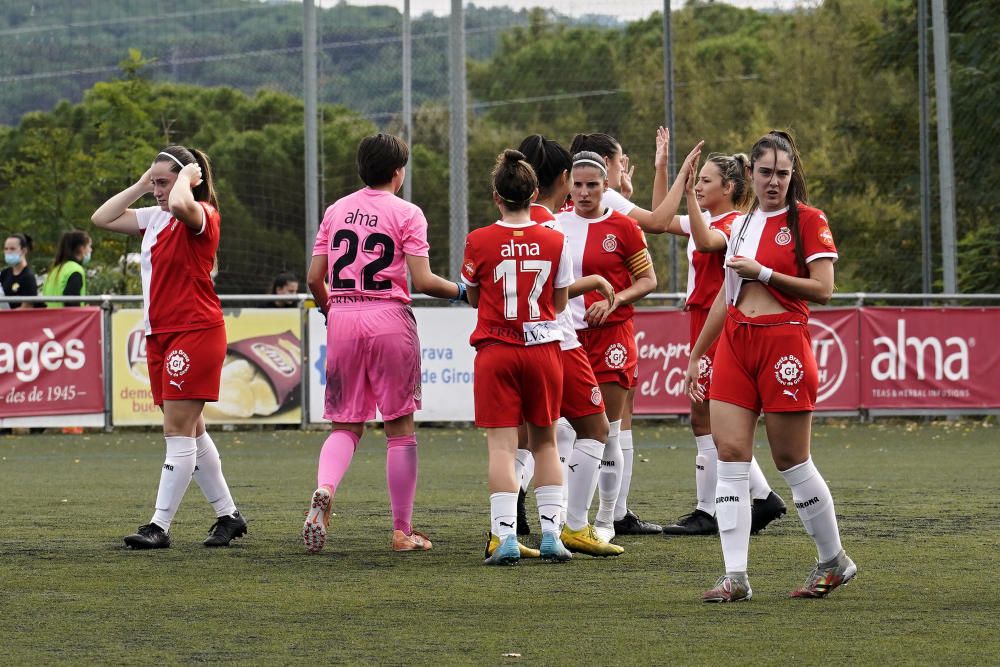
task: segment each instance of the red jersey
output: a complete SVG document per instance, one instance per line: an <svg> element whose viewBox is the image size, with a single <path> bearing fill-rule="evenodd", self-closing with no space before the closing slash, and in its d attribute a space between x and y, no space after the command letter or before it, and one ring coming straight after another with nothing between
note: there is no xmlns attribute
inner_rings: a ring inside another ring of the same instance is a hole
<svg viewBox="0 0 1000 667"><path fill-rule="evenodd" d="M787 224L787 207L778 211L765 213L757 210L748 218L743 214L733 221L730 243L725 257L738 256L752 258L776 272L797 277L808 277L808 270L799 268L795 259L794 240ZM806 264L821 258L829 258L836 262L838 255L826 215L820 210L809 206L798 202L800 241ZM770 285L763 285L786 310L808 316L809 312L806 300L793 297ZM734 270L726 268L725 274L726 303L737 305L741 288L744 281Z"/></svg>
<svg viewBox="0 0 1000 667"><path fill-rule="evenodd" d="M143 295L145 331L147 335L162 333L203 329L223 324L223 316L219 299L215 292L211 276L220 237L220 214L208 202L197 202L203 208L203 223L201 229L196 231L191 229L158 206L135 209L139 228L143 232L140 260Z"/></svg>
<svg viewBox="0 0 1000 667"><path fill-rule="evenodd" d="M560 213L558 218L568 241L569 253L573 263L573 274L581 276L600 275L609 281L617 293L633 285L633 276L641 273L652 265L644 236L635 220L609 209L598 219L581 218L573 211ZM589 305L604 298L597 292L593 291L570 300L570 306L576 330L588 328L584 315ZM606 327L631 319L634 310L632 305L617 307L606 320Z"/></svg>
<svg viewBox="0 0 1000 667"><path fill-rule="evenodd" d="M540 204L532 203L530 206L529 211L530 219L534 222L541 224L554 221L556 219L552 212L545 206Z"/></svg>
<svg viewBox="0 0 1000 667"><path fill-rule="evenodd" d="M710 308L722 285L725 254L725 250L705 253L697 250L694 241L691 237L690 219L688 215L680 216L680 225L683 232L689 235L687 247L688 267L687 296L685 310ZM732 223L741 213L738 211L733 211L713 217L706 212L702 213L711 230L721 233L728 241L730 236Z"/></svg>
<svg viewBox="0 0 1000 667"><path fill-rule="evenodd" d="M469 343L477 348L490 343L503 343L525 346L561 341L563 336L557 323L553 300L553 289L567 287L573 282L570 262L566 254L564 235L532 222L522 226L500 221L472 232L467 237L462 269L462 279L467 285L480 287L477 324Z"/></svg>

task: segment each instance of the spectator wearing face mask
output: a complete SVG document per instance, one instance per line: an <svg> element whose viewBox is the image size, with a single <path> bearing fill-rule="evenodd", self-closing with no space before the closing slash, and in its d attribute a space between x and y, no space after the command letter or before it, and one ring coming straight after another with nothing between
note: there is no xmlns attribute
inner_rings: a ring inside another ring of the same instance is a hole
<svg viewBox="0 0 1000 667"><path fill-rule="evenodd" d="M27 256L32 247L31 237L24 234L16 233L7 237L4 244L4 257L5 263L0 275L0 286L3 294L9 297L26 297L37 296L38 292L36 278L27 261ZM31 308L35 304L11 301L4 304L10 308Z"/></svg>

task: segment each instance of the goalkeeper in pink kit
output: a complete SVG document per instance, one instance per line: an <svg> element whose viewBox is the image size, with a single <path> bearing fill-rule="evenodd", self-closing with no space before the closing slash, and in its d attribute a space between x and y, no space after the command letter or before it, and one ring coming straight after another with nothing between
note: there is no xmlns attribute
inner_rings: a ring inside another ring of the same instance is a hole
<svg viewBox="0 0 1000 667"><path fill-rule="evenodd" d="M430 272L426 220L420 208L395 196L404 181L409 154L407 145L395 136L380 133L361 140L357 154L358 172L366 187L335 202L327 209L317 235L307 281L314 298L327 317L326 395L324 415L333 425L320 454L316 487L302 532L306 550L318 553L326 542L333 497L351 461L367 421L375 419L377 406L383 417L387 441L386 474L393 516L392 548L397 551L429 550L432 545L427 536L412 529L411 521L417 480L417 445L413 415L421 406L420 347L407 284L408 273L414 289L431 296L456 300L464 297L465 287Z"/></svg>

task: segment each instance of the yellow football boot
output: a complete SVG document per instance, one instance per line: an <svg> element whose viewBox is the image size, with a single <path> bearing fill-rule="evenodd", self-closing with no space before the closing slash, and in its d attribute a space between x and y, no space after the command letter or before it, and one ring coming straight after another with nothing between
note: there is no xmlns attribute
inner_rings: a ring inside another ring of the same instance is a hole
<svg viewBox="0 0 1000 667"><path fill-rule="evenodd" d="M564 524L561 534L561 541L570 551L582 553L597 557L611 557L621 555L625 551L623 547L608 542L604 542L595 534L593 526L588 524L576 532Z"/></svg>
<svg viewBox="0 0 1000 667"><path fill-rule="evenodd" d="M518 541L518 547L521 558L540 558L540 551L526 546ZM489 558L500 545L500 539L495 535L490 533L488 542L485 553L485 558Z"/></svg>

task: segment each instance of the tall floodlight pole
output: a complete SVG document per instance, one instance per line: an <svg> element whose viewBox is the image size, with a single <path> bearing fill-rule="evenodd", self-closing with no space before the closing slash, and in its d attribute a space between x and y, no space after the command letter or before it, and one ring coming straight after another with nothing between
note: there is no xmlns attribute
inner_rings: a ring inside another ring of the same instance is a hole
<svg viewBox="0 0 1000 667"><path fill-rule="evenodd" d="M407 145L411 147L411 156L407 168L407 175L403 185L403 198L412 202L413 163L412 142L412 50L410 0L404 0L404 7L402 21L402 123L403 138Z"/></svg>
<svg viewBox="0 0 1000 667"><path fill-rule="evenodd" d="M306 272L311 261L312 247L316 236L319 216L319 190L318 138L317 115L318 106L317 61L317 26L315 5L313 0L303 0L303 57L304 137L305 215L305 236L304 240Z"/></svg>
<svg viewBox="0 0 1000 667"><path fill-rule="evenodd" d="M920 106L919 130L920 174L921 245L922 249L922 292L930 295L932 288L932 262L930 204L931 192L929 130L929 101L927 47L927 0L917 0L918 16L917 26L918 34L918 71Z"/></svg>
<svg viewBox="0 0 1000 667"><path fill-rule="evenodd" d="M464 28L464 12L461 0L452 0L451 5L449 74L450 104L449 198L450 203L449 264L450 275L457 277L460 273L464 250L464 241L468 233L467 188L467 129L466 96L466 70Z"/></svg>
<svg viewBox="0 0 1000 667"><path fill-rule="evenodd" d="M663 27L664 39L663 60L664 82L665 121L667 127L673 134L675 129L674 100L674 87L672 57L671 19L671 0L664 0L663 7ZM678 292L678 267L677 236L669 233L670 275L670 292ZM668 159L668 185L673 182L675 171L676 143L676 133L670 139Z"/></svg>
<svg viewBox="0 0 1000 667"><path fill-rule="evenodd" d="M932 0L932 15L934 46L935 89L936 93L940 204L942 247L943 293L957 293L956 264L955 196L952 139L952 127L950 97L949 62L948 40L949 36L947 18L944 0Z"/></svg>

